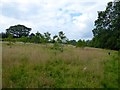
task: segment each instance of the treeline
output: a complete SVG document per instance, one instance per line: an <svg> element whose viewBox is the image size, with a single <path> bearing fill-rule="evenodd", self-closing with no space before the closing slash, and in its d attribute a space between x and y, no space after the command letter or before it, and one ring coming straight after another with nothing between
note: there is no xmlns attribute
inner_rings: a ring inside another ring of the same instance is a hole
<svg viewBox="0 0 120 90"><path fill-rule="evenodd" d="M20 41L26 43L26 42L35 43L46 43L55 42L55 40L60 42L60 40L62 40L66 38L66 37L62 31L59 32L59 35L52 36L54 37L52 38L51 39L51 34L48 32L47 32L43 34L39 33L41 32L31 33L30 35L30 31L33 29L27 27L23 25L19 25L21 24L18 25L10 26L8 29L7 28L5 33L1 32L3 33L0 33L1 38L2 36L2 41L10 41L15 42ZM57 39L59 40L56 40Z"/></svg>
<svg viewBox="0 0 120 90"><path fill-rule="evenodd" d="M120 50L120 1L118 2L110 2L108 3L105 11L99 11L98 14L98 18L95 22L95 27L92 31L94 36L92 40L87 40L87 41L79 39L81 40L77 40L79 41L74 40L70 40L66 37L64 32L62 31L58 32L58 35L54 35L52 38L51 35L49 32L42 34L39 32L29 34L32 29L27 27L23 25L20 25L10 26L8 29L7 28L5 33L0 33L0 37L2 37L2 41L9 41L13 42L20 41L26 43L26 42L35 43L54 43L54 45L63 44L69 44L73 45L77 47L83 47L87 46L99 48L111 49L116 50Z"/></svg>
<svg viewBox="0 0 120 90"><path fill-rule="evenodd" d="M2 41L7 41L15 43L16 42L21 42L28 43L26 42L33 43L40 43L44 44L51 43L55 43L56 47L58 44L69 44L73 45L77 47L84 47L88 45L88 41L82 40L81 39L77 41L75 40L70 40L66 37L64 32L62 31L58 32L58 35L53 35L55 36L51 37L51 33L47 32L43 34L39 33L41 32L31 33L30 35L30 31L33 29L27 27L23 25L19 25L21 24L18 25L10 26L8 29L7 28L5 33L0 33L1 38L2 36Z"/></svg>
<svg viewBox="0 0 120 90"><path fill-rule="evenodd" d="M116 50L120 50L120 1L116 2L110 2L108 3L105 11L99 11L98 14L98 18L95 22L95 27L93 31L94 38L93 38L91 42L93 44L90 44L94 47L101 48L106 48Z"/></svg>

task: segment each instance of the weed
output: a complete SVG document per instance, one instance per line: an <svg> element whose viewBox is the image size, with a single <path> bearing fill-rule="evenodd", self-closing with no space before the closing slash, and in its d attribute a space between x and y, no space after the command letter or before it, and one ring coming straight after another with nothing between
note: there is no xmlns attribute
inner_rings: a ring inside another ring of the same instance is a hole
<svg viewBox="0 0 120 90"><path fill-rule="evenodd" d="M99 88L103 87L104 88L118 88L118 77L119 71L118 73L119 58L116 51L110 51L111 55L107 55L108 50L97 49L95 48L90 48L88 47L83 49L65 46L64 47L64 52L62 53L58 51L60 50L52 50L48 48L43 48L43 46L39 44L17 44L16 42L12 48L8 48L7 44L3 44L3 48L2 55L3 55L2 60L3 60L2 64L3 74L2 72L3 80L3 88L10 88L8 87L17 88L27 88L25 87L32 88L51 88L55 87L60 88ZM54 55L54 51L56 51L56 56ZM53 45L48 45L49 48Z"/></svg>

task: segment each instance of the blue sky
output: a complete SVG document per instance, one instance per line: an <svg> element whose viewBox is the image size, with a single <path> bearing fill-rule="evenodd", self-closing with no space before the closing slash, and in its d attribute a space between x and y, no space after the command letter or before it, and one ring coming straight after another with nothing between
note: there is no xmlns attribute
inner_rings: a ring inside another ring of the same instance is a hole
<svg viewBox="0 0 120 90"><path fill-rule="evenodd" d="M60 31L63 31L68 38L70 39L74 39L78 40L79 39L83 39L87 40L88 39L92 39L93 35L92 34L92 30L94 27L94 22L97 18L97 11L101 11L106 9L105 8L108 2L113 0L103 0L105 1L97 0L1 0L0 3L0 32L5 32L5 29L9 28L9 27L14 25L21 24L26 26L32 28L32 32L34 33L38 31L41 33L47 32L47 31L51 33L52 35L52 36L56 34Z"/></svg>

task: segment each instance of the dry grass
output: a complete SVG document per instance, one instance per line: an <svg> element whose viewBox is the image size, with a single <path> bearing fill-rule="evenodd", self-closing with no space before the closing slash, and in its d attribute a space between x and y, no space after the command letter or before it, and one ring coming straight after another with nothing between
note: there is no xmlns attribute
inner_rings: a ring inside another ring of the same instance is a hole
<svg viewBox="0 0 120 90"><path fill-rule="evenodd" d="M0 41L0 89L2 89L2 43Z"/></svg>
<svg viewBox="0 0 120 90"><path fill-rule="evenodd" d="M102 87L101 81L104 79L104 66L103 61L104 63L107 59L112 58L112 54L111 56L107 54L108 50L99 49L91 48L87 47L83 49L70 46L69 47L67 46L64 47L64 52L62 53L58 51L55 51L49 48L51 47L49 45L46 49L44 45L36 44L14 44L11 49L7 44L3 44L2 56L3 64L3 87ZM115 51L111 51L112 53L116 53ZM58 53L56 54L56 56L54 52ZM22 75L21 73L20 69L21 71L22 69ZM15 85L15 82L19 82L17 83Z"/></svg>

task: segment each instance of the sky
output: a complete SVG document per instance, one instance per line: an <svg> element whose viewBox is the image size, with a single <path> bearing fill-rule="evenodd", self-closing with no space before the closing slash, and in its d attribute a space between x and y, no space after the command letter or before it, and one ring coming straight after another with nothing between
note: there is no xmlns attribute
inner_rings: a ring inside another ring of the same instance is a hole
<svg viewBox="0 0 120 90"><path fill-rule="evenodd" d="M8 28L11 26L17 25L19 24L24 25L30 28L32 28L31 33L36 33L37 31L41 33L50 32L52 36L58 34L59 31L63 31L67 37L69 39L73 39L77 40L82 39L89 40L93 38L92 30L94 29L94 22L97 18L97 12L105 10L106 7L108 2L112 1L114 0L0 0L0 32L5 32L7 28Z"/></svg>

